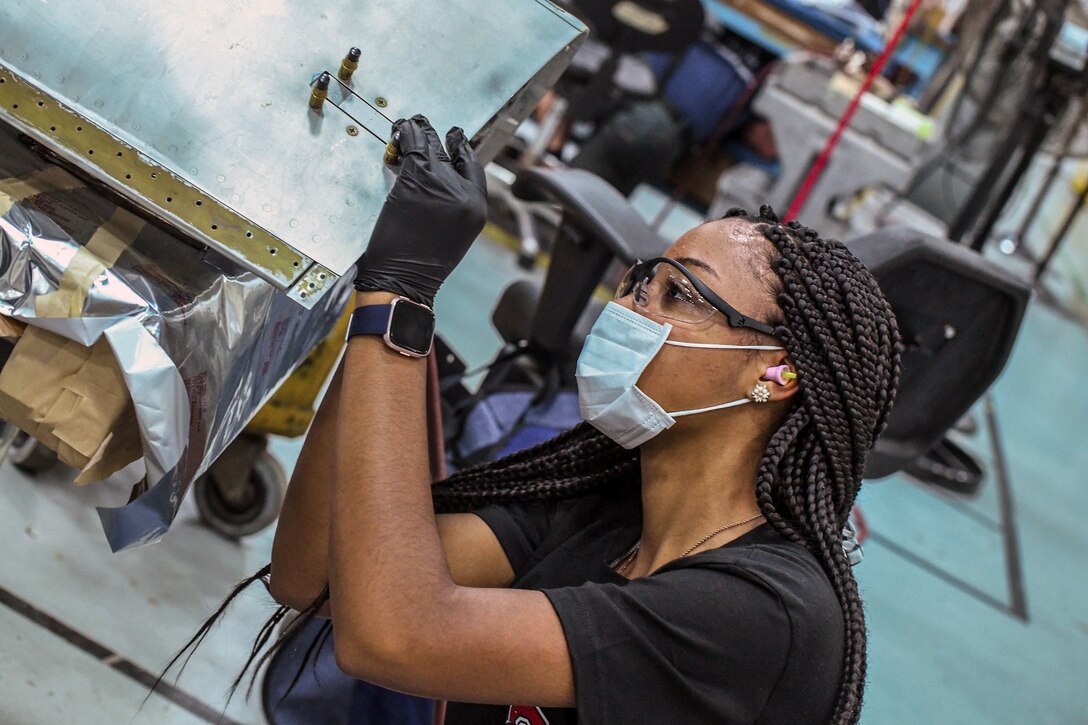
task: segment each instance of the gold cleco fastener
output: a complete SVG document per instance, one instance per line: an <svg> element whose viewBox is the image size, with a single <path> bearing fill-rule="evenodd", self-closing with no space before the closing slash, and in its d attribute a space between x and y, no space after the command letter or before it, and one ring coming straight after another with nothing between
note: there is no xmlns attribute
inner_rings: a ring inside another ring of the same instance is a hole
<svg viewBox="0 0 1088 725"><path fill-rule="evenodd" d="M328 72L322 72L313 85L309 103L311 109L318 110L322 108L324 102L328 95L328 91L331 80L331 77Z"/></svg>
<svg viewBox="0 0 1088 725"><path fill-rule="evenodd" d="M356 47L351 47L346 55L343 59L338 72L338 77L345 82L350 81L353 74L358 67L358 62L361 56L361 50Z"/></svg>
<svg viewBox="0 0 1088 725"><path fill-rule="evenodd" d="M384 162L387 164L392 165L397 163L399 159L399 149L398 145L400 133L397 131L386 145L384 157Z"/></svg>

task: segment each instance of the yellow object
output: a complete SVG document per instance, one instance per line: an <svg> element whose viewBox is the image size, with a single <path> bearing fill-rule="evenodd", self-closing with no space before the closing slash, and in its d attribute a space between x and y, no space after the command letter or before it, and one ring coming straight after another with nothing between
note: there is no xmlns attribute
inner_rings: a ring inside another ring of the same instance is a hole
<svg viewBox="0 0 1088 725"><path fill-rule="evenodd" d="M340 67L338 71L338 77L346 82L350 81L353 74L358 67L359 49L353 47L343 59Z"/></svg>
<svg viewBox="0 0 1088 725"><path fill-rule="evenodd" d="M357 68L358 64L350 61L349 59L345 58L342 62L341 66L338 72L339 77L346 82L350 80L354 72Z"/></svg>
<svg viewBox="0 0 1088 725"><path fill-rule="evenodd" d="M399 150L395 144L391 141L387 143L385 151L384 162L391 165L396 163L399 157Z"/></svg>
<svg viewBox="0 0 1088 725"><path fill-rule="evenodd" d="M1088 187L1088 169L1083 169L1074 176L1071 185L1074 191L1078 196L1084 193L1086 187Z"/></svg>
<svg viewBox="0 0 1088 725"><path fill-rule="evenodd" d="M244 430L248 433L278 435L288 437L299 437L305 433L315 413L314 404L339 357L343 347L353 306L349 304L331 333L315 347L306 358L257 413Z"/></svg>
<svg viewBox="0 0 1088 725"><path fill-rule="evenodd" d="M309 103L310 107L316 110L320 110L324 102L328 95L328 89L322 89L315 85L312 91Z"/></svg>
<svg viewBox="0 0 1088 725"><path fill-rule="evenodd" d="M51 166L45 169L34 172L26 176L7 179L0 181L0 216L4 215L15 204L26 198L35 196L39 194L60 191L67 191L82 187L83 183L59 167Z"/></svg>
<svg viewBox="0 0 1088 725"><path fill-rule="evenodd" d="M330 82L331 78L327 72L322 72L312 85L312 90L309 102L310 107L315 110L322 110L323 104L329 93Z"/></svg>

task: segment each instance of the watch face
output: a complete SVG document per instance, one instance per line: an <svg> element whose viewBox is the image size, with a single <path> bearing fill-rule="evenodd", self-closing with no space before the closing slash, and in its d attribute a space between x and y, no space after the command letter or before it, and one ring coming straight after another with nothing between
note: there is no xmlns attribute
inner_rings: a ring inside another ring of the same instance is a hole
<svg viewBox="0 0 1088 725"><path fill-rule="evenodd" d="M422 356L428 354L432 343L435 325L434 313L426 307L404 300L397 300L394 304L389 326L388 339L394 345L414 354Z"/></svg>

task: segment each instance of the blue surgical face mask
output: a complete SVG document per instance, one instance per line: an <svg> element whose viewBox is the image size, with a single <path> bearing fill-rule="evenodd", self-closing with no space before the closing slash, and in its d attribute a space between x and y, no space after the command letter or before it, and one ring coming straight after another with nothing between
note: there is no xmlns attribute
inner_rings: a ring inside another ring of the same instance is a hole
<svg viewBox="0 0 1088 725"><path fill-rule="evenodd" d="M782 350L781 346L735 345L690 343L667 340L673 326L656 322L614 302L609 302L591 329L577 363L576 375L581 413L584 419L625 449L633 449L675 424L675 418L737 406L751 402L746 398L697 409L669 413L636 386L642 373L663 345L707 349L746 350Z"/></svg>

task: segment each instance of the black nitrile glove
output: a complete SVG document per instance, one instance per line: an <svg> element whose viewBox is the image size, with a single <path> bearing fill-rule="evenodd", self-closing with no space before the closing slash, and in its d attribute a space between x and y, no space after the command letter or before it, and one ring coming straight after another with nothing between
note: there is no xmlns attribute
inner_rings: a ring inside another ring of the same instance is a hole
<svg viewBox="0 0 1088 725"><path fill-rule="evenodd" d="M484 172L461 128L452 128L446 135L447 155L435 131L425 117L418 115L394 124L394 133L399 132L399 147L402 167L381 211L367 249L358 262L355 289L362 291L386 291L398 294L433 308L434 298L440 286L461 260L484 227L487 203Z"/></svg>

